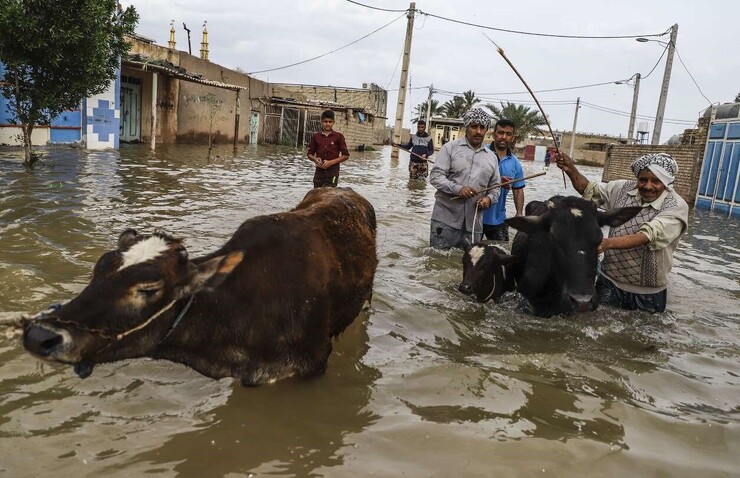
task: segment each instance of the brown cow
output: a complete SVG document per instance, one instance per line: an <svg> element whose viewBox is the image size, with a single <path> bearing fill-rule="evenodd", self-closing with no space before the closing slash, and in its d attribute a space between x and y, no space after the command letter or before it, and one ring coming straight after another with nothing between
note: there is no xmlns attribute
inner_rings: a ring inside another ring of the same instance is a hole
<svg viewBox="0 0 740 478"><path fill-rule="evenodd" d="M297 374L302 377L323 374L332 348L331 340L351 323L370 299L377 260L375 244L376 222L373 205L350 189L323 188L310 191L299 205L292 211L247 219L220 249L203 257L190 260L181 241L164 234L140 235L131 229L120 235L117 250L105 253L95 265L89 285L75 298L58 308L39 314L24 328L23 345L32 355L47 361L74 365L75 371L82 379L91 374L94 364L141 357L170 360L187 365L210 378L238 377L244 385L256 385Z"/></svg>

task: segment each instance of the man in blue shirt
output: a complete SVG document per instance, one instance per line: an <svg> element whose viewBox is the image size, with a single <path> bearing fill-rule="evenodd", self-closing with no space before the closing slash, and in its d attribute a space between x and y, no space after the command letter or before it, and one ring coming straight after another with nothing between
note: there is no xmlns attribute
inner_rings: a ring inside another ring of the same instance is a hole
<svg viewBox="0 0 740 478"><path fill-rule="evenodd" d="M525 181L514 181L511 185L503 186L497 202L483 213L483 232L488 240L509 241L508 225L504 223L506 216L506 200L509 190L512 190L517 217L523 215ZM499 170L502 182L524 177L523 169L521 163L511 150L514 144L515 126L511 120L501 118L494 126L493 140L489 147L498 159Z"/></svg>

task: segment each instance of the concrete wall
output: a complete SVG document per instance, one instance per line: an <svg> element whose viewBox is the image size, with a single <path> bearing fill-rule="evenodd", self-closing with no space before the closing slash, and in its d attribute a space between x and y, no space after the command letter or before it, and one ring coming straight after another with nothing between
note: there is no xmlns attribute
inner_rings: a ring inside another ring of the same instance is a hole
<svg viewBox="0 0 740 478"><path fill-rule="evenodd" d="M348 88L312 85L275 84L273 95L281 97L292 98L298 101L319 101L340 104L348 109L339 111L336 107L332 108L337 115L335 129L345 135L349 147L353 148L359 145L383 144L387 136L385 129L385 124L387 112L387 91L372 83L369 88ZM354 109L362 109L367 113L365 122L361 123ZM343 115L344 119L340 121L339 117Z"/></svg>
<svg viewBox="0 0 740 478"><path fill-rule="evenodd" d="M235 131L236 103L236 91L183 80L158 73L157 98L157 142L166 143L185 142L206 143L211 132L217 144L233 143ZM165 47L132 39L131 55L140 54L151 60L165 60L186 70L188 75L200 75L204 79L247 87L240 94L240 118L238 134L238 142L248 141L252 111L260 113L260 122L264 116L264 98L273 95L273 88L267 83L230 69L178 50L171 50ZM143 142L149 142L151 138L152 73L124 66L122 74L141 79L141 133Z"/></svg>
<svg viewBox="0 0 740 478"><path fill-rule="evenodd" d="M693 206L697 191L701 167L701 161L703 149L695 146L638 145L613 145L609 147L603 172L602 181L608 181L619 179L634 179L634 175L630 168L630 164L639 157L646 154L662 152L670 154L678 163L678 172L674 185L675 191L684 198L690 206Z"/></svg>

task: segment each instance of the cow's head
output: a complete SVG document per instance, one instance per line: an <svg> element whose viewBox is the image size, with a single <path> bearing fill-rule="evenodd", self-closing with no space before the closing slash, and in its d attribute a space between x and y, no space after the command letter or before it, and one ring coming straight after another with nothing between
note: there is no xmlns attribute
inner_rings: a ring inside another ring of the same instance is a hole
<svg viewBox="0 0 740 478"><path fill-rule="evenodd" d="M164 234L140 235L130 228L120 235L117 250L106 252L95 264L90 283L79 295L67 303L36 315L24 328L23 345L29 353L43 360L74 365L76 373L83 378L90 374L94 364L136 357L146 356L166 337L178 315L193 294L208 288L216 288L242 260L244 254L236 252L197 263L191 262L181 241Z"/></svg>
<svg viewBox="0 0 740 478"><path fill-rule="evenodd" d="M479 302L486 302L492 298L496 303L506 290L506 277L505 266L513 261L514 257L501 248L491 243L478 243L472 246L466 237L463 244L464 248L463 263L463 280L459 286L459 291L467 295L474 295Z"/></svg>
<svg viewBox="0 0 740 478"><path fill-rule="evenodd" d="M551 274L556 277L556 284L541 284L542 288L559 290L561 294L560 300L564 310L577 311L593 310L599 305L594 285L597 271L598 255L597 249L603 238L601 227L607 225L613 227L619 226L639 213L640 207L617 208L607 211L599 211L594 203L578 197L556 196L545 202L535 202L527 211L535 214L506 219L506 223L520 231L529 235L528 263L533 263L537 266L524 271L525 279L533 282L542 281Z"/></svg>

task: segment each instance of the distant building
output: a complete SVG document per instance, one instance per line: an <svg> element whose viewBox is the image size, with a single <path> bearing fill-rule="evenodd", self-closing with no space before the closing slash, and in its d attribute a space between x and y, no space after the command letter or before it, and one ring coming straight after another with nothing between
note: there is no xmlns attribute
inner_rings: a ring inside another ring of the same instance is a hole
<svg viewBox="0 0 740 478"><path fill-rule="evenodd" d="M304 85L274 85L251 77L243 72L229 69L208 60L207 32L204 26L200 58L175 49L174 27L170 31L169 47L157 45L153 40L139 35L129 38L131 49L121 62L121 66L106 93L83 100L78 109L63 113L53 120L51 126L35 126L32 140L34 145L66 143L78 143L90 149L118 148L120 142L169 143L206 143L210 141L219 144L268 142L302 147L319 127L321 110L331 109L338 113L335 129L344 133L350 148L361 148L365 145L382 144L386 138L387 91L375 84L356 88ZM7 101L0 95L0 144L21 145L20 128L12 124L13 118L7 107Z"/></svg>

